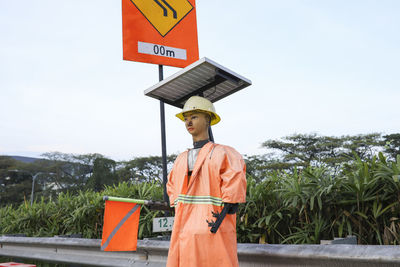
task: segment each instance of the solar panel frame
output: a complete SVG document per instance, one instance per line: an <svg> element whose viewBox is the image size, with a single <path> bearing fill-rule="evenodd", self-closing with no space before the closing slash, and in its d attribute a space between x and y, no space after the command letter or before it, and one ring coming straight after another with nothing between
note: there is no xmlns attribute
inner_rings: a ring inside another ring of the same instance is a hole
<svg viewBox="0 0 400 267"><path fill-rule="evenodd" d="M199 94L213 102L220 100L252 84L250 80L232 71L205 57L195 62L183 69L145 90L144 94L150 97L152 97L179 108L183 107L184 103L190 96Z"/></svg>

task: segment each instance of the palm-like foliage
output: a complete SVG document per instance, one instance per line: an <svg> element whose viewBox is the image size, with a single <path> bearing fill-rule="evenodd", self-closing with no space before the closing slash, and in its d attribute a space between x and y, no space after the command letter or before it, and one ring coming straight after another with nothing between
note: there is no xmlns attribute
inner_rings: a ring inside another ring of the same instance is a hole
<svg viewBox="0 0 400 267"><path fill-rule="evenodd" d="M103 195L107 195L121 197L128 197L140 199L147 199L160 200L162 197L162 190L161 185L154 183L142 183L133 185L125 182L115 186L108 186L103 192L99 193L91 191L80 191L77 196L69 193L60 193L55 200L45 201L44 198L35 202L30 206L26 201L18 207L8 206L0 208L0 234L13 234L20 233L29 236L47 236L79 234L86 238L101 238L103 221L104 206ZM143 206L141 213L140 222L141 228L139 238L155 236L151 231L152 218L161 214L157 211L152 211Z"/></svg>
<svg viewBox="0 0 400 267"><path fill-rule="evenodd" d="M370 160L363 160L355 156L354 160L339 171L326 167L309 167L288 172L269 172L260 179L248 176L247 187L247 202L239 206L237 220L238 242L280 243L296 244L309 243L319 243L321 239L330 239L355 234L361 244L400 244L400 156L394 161L389 161L380 154ZM101 238L104 204L103 195L144 199L162 200L162 186L158 183L135 183L125 182L114 186L107 186L103 192L83 191L76 195L61 193L53 200L46 201L42 198L31 206L26 201L18 206L6 206L0 209L0 234L13 233L23 233L29 236L48 236L78 233L87 238ZM150 210L146 207L142 207L139 230L139 238L155 236L151 231L151 227L153 218L164 215L160 212Z"/></svg>
<svg viewBox="0 0 400 267"><path fill-rule="evenodd" d="M244 207L239 210L238 223L239 241L246 242L290 243L296 244L303 243L318 243L322 239L330 239L354 234L358 236L359 242L365 244L399 244L400 238L400 175L400 155L395 162L388 162L381 152L378 157L374 157L370 160L362 160L356 156L352 164L344 166L339 172L332 171L332 169L323 167L309 167L302 169L295 169L291 172L277 172L262 182L256 184L253 179L249 179L247 202Z"/></svg>

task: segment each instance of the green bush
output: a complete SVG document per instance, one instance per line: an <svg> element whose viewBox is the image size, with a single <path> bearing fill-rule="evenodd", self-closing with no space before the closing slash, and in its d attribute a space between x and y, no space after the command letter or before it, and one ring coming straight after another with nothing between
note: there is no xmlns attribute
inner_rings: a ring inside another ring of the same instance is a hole
<svg viewBox="0 0 400 267"><path fill-rule="evenodd" d="M128 198L162 200L162 187L156 183L129 184L125 182L115 186L106 187L104 191L99 193L91 191L81 191L76 195L72 195L68 193L60 193L56 199L47 201L43 198L39 201L35 201L31 207L26 201L18 207L11 206L7 206L0 208L0 234L24 234L27 236L47 236L80 234L85 238L101 238L103 222L104 204L103 195ZM162 214L158 211L151 211L146 207L142 207L141 212L140 221L139 238L155 236L151 231L152 218Z"/></svg>
<svg viewBox="0 0 400 267"><path fill-rule="evenodd" d="M400 244L400 154L395 162L388 162L381 152L377 157L367 160L356 159L352 164L346 164L338 174L334 176L329 168L319 167L308 167L300 170L295 168L293 172L276 172L257 184L253 178L248 176L247 203L241 206L238 213L238 242L282 243L297 244L318 244L321 239L332 239L336 237L344 237L348 235L357 235L360 244Z"/></svg>
<svg viewBox="0 0 400 267"><path fill-rule="evenodd" d="M247 176L247 202L239 206L237 221L238 241L255 243L318 244L321 239L331 239L355 234L361 244L400 244L400 154L395 161L389 161L380 154L370 160L362 160L358 158L351 163L344 165L341 170L333 172L329 167L310 167L295 169L289 172L277 171L263 178ZM11 234L22 233L28 236L46 236L80 234L85 238L101 238L103 221L104 203L102 199L104 195L142 199L161 200L163 195L161 184L144 182L135 184L125 182L114 186L106 186L102 192L82 191L77 195L62 192L54 199L36 201L31 207L26 201L18 206L7 206L0 208L0 234ZM162 212L149 210L145 205L141 210L139 233L139 238L155 236L151 231L153 218L163 216Z"/></svg>

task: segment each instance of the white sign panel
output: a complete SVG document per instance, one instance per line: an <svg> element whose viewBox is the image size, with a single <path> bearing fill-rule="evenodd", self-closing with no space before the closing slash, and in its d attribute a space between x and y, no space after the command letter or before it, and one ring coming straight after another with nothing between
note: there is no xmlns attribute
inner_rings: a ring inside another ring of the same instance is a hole
<svg viewBox="0 0 400 267"><path fill-rule="evenodd" d="M172 229L174 221L174 217L159 217L153 219L153 232L163 232L172 231Z"/></svg>
<svg viewBox="0 0 400 267"><path fill-rule="evenodd" d="M187 58L186 54L186 50L178 48L165 46L156 44L141 42L139 40L138 45L138 53L153 55L179 59L186 60Z"/></svg>

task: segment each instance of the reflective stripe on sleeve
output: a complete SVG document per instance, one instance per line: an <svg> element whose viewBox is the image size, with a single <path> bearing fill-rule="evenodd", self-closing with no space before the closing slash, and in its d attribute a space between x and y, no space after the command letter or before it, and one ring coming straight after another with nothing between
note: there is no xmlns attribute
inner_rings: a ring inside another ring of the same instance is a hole
<svg viewBox="0 0 400 267"><path fill-rule="evenodd" d="M222 198L215 197L211 196L197 196L180 194L175 200L174 202L174 206L175 206L179 203L192 204L209 204L217 206L223 206Z"/></svg>

